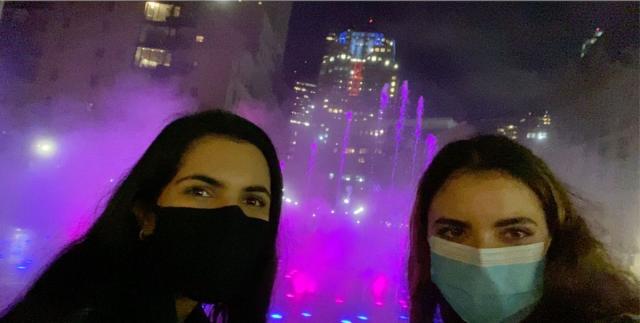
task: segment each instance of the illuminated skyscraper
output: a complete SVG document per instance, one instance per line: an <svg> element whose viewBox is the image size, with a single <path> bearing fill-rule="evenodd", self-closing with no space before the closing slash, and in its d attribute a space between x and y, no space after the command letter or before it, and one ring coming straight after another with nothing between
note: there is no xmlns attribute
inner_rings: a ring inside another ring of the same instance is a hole
<svg viewBox="0 0 640 323"><path fill-rule="evenodd" d="M314 99L316 94L317 86L314 84L303 82L296 82L293 88L295 97L294 96L293 104L289 121L291 134L285 161L285 165L294 173L298 174L305 171L303 167L307 167L307 161L309 146L313 141L313 134L312 127L313 123L312 116L315 109Z"/></svg>
<svg viewBox="0 0 640 323"><path fill-rule="evenodd" d="M541 143L547 141L552 133L552 119L548 110L536 113L530 112L518 120L504 120L498 127L496 133L503 135L527 145L534 143Z"/></svg>
<svg viewBox="0 0 640 323"><path fill-rule="evenodd" d="M326 38L326 50L322 60L314 105L315 109L310 113L311 118L309 131L313 140L307 147L305 159L313 162L306 175L328 189L327 195L348 205L354 196L363 195L374 186L377 179L372 176L374 164L383 157L383 141L388 132L389 121L381 114L380 103L381 89L388 83L387 98L391 103L396 99L399 83L397 75L399 66L395 58L396 51L394 39L386 38L382 33L347 30L339 34L329 34ZM311 158L314 153L317 157Z"/></svg>
<svg viewBox="0 0 640 323"><path fill-rule="evenodd" d="M360 32L348 30L337 35L331 33L326 37L327 45L327 51L323 58L319 80L319 86L324 95L337 95L343 97L346 103L362 97L377 96L379 91L386 82L390 84L390 97L394 97L397 90L397 71L399 67L395 59L396 53L395 44L393 40L385 37L382 33L368 32Z"/></svg>

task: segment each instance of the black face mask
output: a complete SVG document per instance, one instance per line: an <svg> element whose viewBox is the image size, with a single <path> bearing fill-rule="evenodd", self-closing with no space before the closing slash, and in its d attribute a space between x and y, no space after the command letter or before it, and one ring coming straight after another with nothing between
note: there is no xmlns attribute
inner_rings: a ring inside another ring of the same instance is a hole
<svg viewBox="0 0 640 323"><path fill-rule="evenodd" d="M237 205L214 209L205 209L170 207L157 207L154 211L156 218L154 234L148 238L153 273L158 284L176 294L188 297L198 302L209 303L226 302L245 297L258 284L271 253L273 241L270 224L266 221L247 217Z"/></svg>

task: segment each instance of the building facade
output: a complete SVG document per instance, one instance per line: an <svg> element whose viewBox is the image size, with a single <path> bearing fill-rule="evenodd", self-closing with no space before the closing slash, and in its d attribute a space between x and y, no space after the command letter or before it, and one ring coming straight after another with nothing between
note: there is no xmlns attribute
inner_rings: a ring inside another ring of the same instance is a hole
<svg viewBox="0 0 640 323"><path fill-rule="evenodd" d="M1 79L13 88L0 94L0 100L12 106L45 105L62 96L98 110L101 96L108 95L109 89L124 78L134 77L150 83L175 84L177 95L190 98L199 105L231 109L241 100L260 100L275 103L273 81L280 72L291 4L281 3L163 2L141 2L67 3L5 3L0 28L4 37L0 47L3 60L0 67L6 72Z"/></svg>

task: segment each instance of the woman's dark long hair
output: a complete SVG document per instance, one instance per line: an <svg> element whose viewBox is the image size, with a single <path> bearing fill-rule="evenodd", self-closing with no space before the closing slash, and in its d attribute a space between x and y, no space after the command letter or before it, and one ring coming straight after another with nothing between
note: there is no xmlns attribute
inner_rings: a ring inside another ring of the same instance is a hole
<svg viewBox="0 0 640 323"><path fill-rule="evenodd" d="M583 219L576 213L569 195L544 162L525 147L505 137L487 135L448 144L438 153L420 181L411 218L409 268L409 281L411 300L411 322L433 322L437 311L441 310L444 321L456 321L460 319L446 302L430 277L430 251L428 243L428 213L434 196L453 175L468 172L498 171L508 175L525 184L534 192L542 204L552 241L547 254L544 276L544 294L537 307L527 320L533 322L557 322L561 321L586 322L628 313L640 313L640 296L637 279L612 265L602 244L594 238Z"/></svg>
<svg viewBox="0 0 640 323"><path fill-rule="evenodd" d="M128 296L127 291L136 289L136 282L131 273L145 268L135 268L139 262L136 252L140 227L132 211L135 205L151 208L156 202L161 192L177 173L183 155L195 141L205 136L214 135L251 143L261 151L269 166L272 198L269 211L272 233L270 243L272 256L264 266L264 271L249 298L238 303L218 304L216 313L223 309L223 316L230 322L262 322L266 320L277 265L276 240L280 216L283 183L281 171L275 148L266 133L254 124L236 115L219 110L210 110L181 117L167 125L152 143L114 192L102 213L84 236L67 247L35 282L23 298L7 311L0 321L19 322L56 322L77 311L94 306L107 306L125 303L127 298L154 297L144 293ZM123 310L115 305L113 311ZM111 298L124 298L120 302Z"/></svg>

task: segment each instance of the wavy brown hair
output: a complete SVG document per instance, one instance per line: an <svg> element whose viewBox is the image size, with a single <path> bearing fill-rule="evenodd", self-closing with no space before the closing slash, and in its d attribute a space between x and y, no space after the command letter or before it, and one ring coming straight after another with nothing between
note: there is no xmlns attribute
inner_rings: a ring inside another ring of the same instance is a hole
<svg viewBox="0 0 640 323"><path fill-rule="evenodd" d="M428 243L428 214L433 198L454 173L496 171L507 174L528 186L541 202L552 241L547 254L544 275L544 294L534 311L526 320L531 322L570 321L590 322L626 314L640 314L640 290L637 279L631 274L620 269L613 264L603 246L593 235L582 217L577 214L569 194L544 162L525 147L505 137L492 135L483 135L467 140L456 141L445 146L437 155L420 180L410 224L409 284L411 299L411 322L431 322L440 315L445 322L462 321L444 299L430 277L430 249Z"/></svg>

